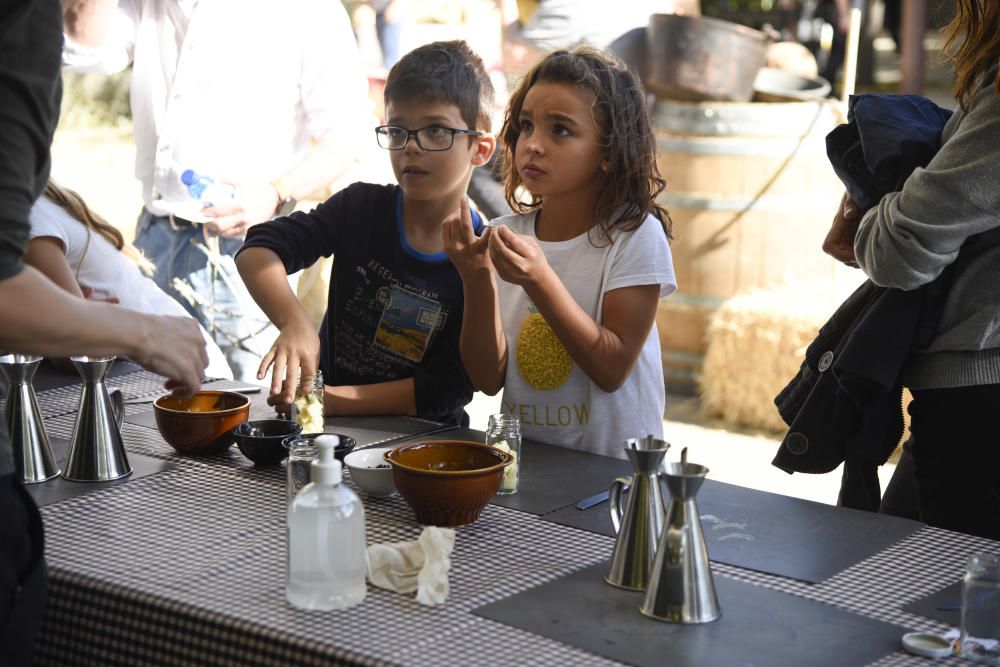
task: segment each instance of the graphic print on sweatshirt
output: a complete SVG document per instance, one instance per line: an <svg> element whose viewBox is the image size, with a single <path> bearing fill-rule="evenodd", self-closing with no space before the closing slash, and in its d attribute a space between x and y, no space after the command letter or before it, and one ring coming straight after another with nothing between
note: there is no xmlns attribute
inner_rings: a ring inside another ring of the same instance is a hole
<svg viewBox="0 0 1000 667"><path fill-rule="evenodd" d="M443 306L436 301L419 295L396 285L379 289L378 302L384 304L382 315L375 332L373 344L395 355L416 363L421 362L435 331L443 326L444 321Z"/></svg>

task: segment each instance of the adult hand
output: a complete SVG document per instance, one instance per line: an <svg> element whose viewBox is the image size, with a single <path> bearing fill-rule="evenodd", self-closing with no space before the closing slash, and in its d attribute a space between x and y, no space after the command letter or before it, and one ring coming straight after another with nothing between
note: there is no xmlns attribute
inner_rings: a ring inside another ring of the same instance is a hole
<svg viewBox="0 0 1000 667"><path fill-rule="evenodd" d="M263 358L258 370L257 378L262 381L270 367L272 376L269 394L267 402L280 411L286 411L296 397L297 390L300 386L303 392L311 391L319 363L320 343L318 335L310 323L305 322L291 324L283 328L269 351Z"/></svg>
<svg viewBox="0 0 1000 667"><path fill-rule="evenodd" d="M242 237L251 226L269 220L273 217L278 204L278 194L274 186L269 183L261 184L245 184L236 186L233 200L202 209L203 213L213 219L205 224L208 231L224 237Z"/></svg>
<svg viewBox="0 0 1000 667"><path fill-rule="evenodd" d="M459 209L445 219L442 225L442 237L445 252L464 280L479 271L492 271L492 264L489 257L489 239L492 229L487 226L482 236L477 238L473 229L471 214L467 198L463 197Z"/></svg>
<svg viewBox="0 0 1000 667"><path fill-rule="evenodd" d="M138 349L129 355L132 359L148 370L167 377L166 388L178 396L189 396L198 391L209 360L205 342L197 321L189 317L147 315L135 314L145 319L145 335Z"/></svg>
<svg viewBox="0 0 1000 667"><path fill-rule="evenodd" d="M499 276L508 282L526 287L539 284L551 269L535 237L519 235L507 226L494 228L489 240L489 252L490 258Z"/></svg>
<svg viewBox="0 0 1000 667"><path fill-rule="evenodd" d="M854 242L860 221L860 212L857 205L845 191L831 227L822 245L823 251L846 265L855 268L859 267L854 250Z"/></svg>

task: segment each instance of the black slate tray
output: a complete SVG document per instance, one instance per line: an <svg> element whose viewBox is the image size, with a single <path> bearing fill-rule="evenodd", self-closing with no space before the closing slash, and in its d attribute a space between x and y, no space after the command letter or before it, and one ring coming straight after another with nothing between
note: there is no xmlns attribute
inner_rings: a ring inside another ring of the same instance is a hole
<svg viewBox="0 0 1000 667"><path fill-rule="evenodd" d="M699 625L676 625L647 618L638 611L644 594L613 588L602 581L608 565L603 562L507 598L472 610L474 614L629 664L644 667L703 667L721 665L746 665L832 667L869 664L898 649L904 628L851 613L836 607L716 575L715 584L723 614L716 622Z"/></svg>
<svg viewBox="0 0 1000 667"><path fill-rule="evenodd" d="M954 627L960 627L961 620L962 582L958 581L936 592L913 601L903 606L902 610L942 622Z"/></svg>
<svg viewBox="0 0 1000 667"><path fill-rule="evenodd" d="M711 560L814 583L820 582L897 542L923 527L923 523L879 514L848 509L751 489L706 479L696 499ZM545 520L614 537L607 501L595 507L582 511L570 506L543 516ZM665 499L669 499L669 493L662 487Z"/></svg>
<svg viewBox="0 0 1000 667"><path fill-rule="evenodd" d="M526 439L522 443L520 476L518 493L510 495L498 495L493 498L492 504L539 515L543 515L609 488L614 477L631 473L631 464L627 461L545 444ZM453 439L485 443L485 433L473 429L463 428L445 430L434 434L434 439ZM410 438L401 443L417 441L417 438Z"/></svg>
<svg viewBox="0 0 1000 667"><path fill-rule="evenodd" d="M128 451L127 458L133 469L132 474L127 477L109 482L74 482L68 481L59 476L46 482L24 485L38 506L42 506L62 501L98 490L124 484L131 480L174 469L176 464ZM50 437L50 444L55 458L60 468L64 470L69 453L70 441L64 438Z"/></svg>

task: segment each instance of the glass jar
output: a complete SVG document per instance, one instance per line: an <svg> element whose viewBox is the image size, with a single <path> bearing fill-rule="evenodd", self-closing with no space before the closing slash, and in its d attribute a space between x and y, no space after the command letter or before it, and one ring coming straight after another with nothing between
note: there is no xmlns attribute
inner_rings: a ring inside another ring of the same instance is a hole
<svg viewBox="0 0 1000 667"><path fill-rule="evenodd" d="M297 397L293 404L294 409L293 416L294 421L303 427L302 433L322 433L324 429L325 416L324 405L324 382L322 372L317 369L311 391L304 393L300 383Z"/></svg>
<svg viewBox="0 0 1000 667"><path fill-rule="evenodd" d="M486 444L496 447L511 454L513 458L513 462L505 468L498 495L509 495L517 492L519 480L519 470L521 463L521 438L520 423L517 416L506 414L496 414L490 415L486 435Z"/></svg>
<svg viewBox="0 0 1000 667"><path fill-rule="evenodd" d="M966 573L963 580L962 593L960 650L962 656L970 661L991 665L1000 665L1000 556L990 554L980 553L971 555L968 560Z"/></svg>
<svg viewBox="0 0 1000 667"><path fill-rule="evenodd" d="M311 438L304 438L298 434L287 439L288 451L286 476L287 480L287 498L290 503L302 488L311 482L311 464L318 458L318 449Z"/></svg>

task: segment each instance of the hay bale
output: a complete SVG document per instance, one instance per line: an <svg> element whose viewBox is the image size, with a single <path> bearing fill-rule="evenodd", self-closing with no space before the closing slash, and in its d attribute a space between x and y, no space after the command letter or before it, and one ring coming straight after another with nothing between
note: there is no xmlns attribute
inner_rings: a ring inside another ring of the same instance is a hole
<svg viewBox="0 0 1000 667"><path fill-rule="evenodd" d="M825 322L850 291L831 290L825 282L821 289L805 284L788 285L768 290L757 290L730 298L712 315L707 332L708 343L699 384L702 406L707 416L720 417L727 425L783 433L787 428L773 404L773 398L797 372L807 347Z"/></svg>

